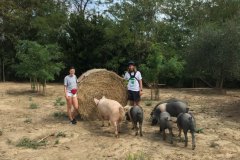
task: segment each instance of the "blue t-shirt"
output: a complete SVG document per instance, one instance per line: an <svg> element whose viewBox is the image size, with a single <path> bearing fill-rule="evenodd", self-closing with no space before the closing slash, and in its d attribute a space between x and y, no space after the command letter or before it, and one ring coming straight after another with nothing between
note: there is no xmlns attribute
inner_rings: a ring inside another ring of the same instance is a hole
<svg viewBox="0 0 240 160"><path fill-rule="evenodd" d="M71 75L67 75L64 79L64 85L65 85L68 92L71 92L72 89L77 89L77 79L76 75L70 76Z"/></svg>

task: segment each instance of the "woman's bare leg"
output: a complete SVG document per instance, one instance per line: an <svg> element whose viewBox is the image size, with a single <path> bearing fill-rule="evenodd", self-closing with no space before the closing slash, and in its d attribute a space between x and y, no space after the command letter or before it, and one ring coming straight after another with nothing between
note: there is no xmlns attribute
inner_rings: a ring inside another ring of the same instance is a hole
<svg viewBox="0 0 240 160"><path fill-rule="evenodd" d="M67 103L67 110L68 116L71 122L73 119L71 111L72 103L72 98L71 97L67 97L66 99Z"/></svg>
<svg viewBox="0 0 240 160"><path fill-rule="evenodd" d="M72 115L73 120L78 114L78 107L79 109L77 97L72 97L72 102L74 109Z"/></svg>

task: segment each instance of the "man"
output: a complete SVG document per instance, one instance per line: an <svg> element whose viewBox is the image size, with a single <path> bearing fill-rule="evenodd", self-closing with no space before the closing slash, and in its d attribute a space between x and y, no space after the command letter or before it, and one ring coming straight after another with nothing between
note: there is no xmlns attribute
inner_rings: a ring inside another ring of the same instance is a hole
<svg viewBox="0 0 240 160"><path fill-rule="evenodd" d="M125 74L124 79L128 80L128 100L130 101L130 105L133 106L139 106L140 98L140 97L142 94L142 77L140 72L138 71L137 70L134 62L132 61L131 60L128 64L128 70Z"/></svg>
<svg viewBox="0 0 240 160"><path fill-rule="evenodd" d="M77 122L75 118L78 113L78 108L77 91L77 78L75 74L75 68L73 67L71 67L69 71L69 75L67 75L64 79L64 90L65 96L67 103L67 111L70 122L70 124L76 124ZM73 113L71 110L73 105L74 108Z"/></svg>

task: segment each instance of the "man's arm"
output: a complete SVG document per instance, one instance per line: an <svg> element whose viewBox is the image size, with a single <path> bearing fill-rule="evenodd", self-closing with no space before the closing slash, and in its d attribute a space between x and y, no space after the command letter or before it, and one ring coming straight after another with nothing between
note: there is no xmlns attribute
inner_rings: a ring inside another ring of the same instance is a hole
<svg viewBox="0 0 240 160"><path fill-rule="evenodd" d="M129 73L127 72L125 72L124 77L125 80L129 80Z"/></svg>
<svg viewBox="0 0 240 160"><path fill-rule="evenodd" d="M139 80L139 83L140 91L144 90L143 89L142 80Z"/></svg>

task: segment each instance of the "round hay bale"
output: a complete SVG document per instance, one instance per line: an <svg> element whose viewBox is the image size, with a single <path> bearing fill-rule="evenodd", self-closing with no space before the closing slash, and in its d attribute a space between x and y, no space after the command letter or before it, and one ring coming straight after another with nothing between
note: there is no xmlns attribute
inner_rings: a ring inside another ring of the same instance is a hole
<svg viewBox="0 0 240 160"><path fill-rule="evenodd" d="M94 102L94 98L100 99L102 96L106 96L106 98L112 99L118 101L121 105L125 106L127 103L127 86L124 79L113 72L105 69L91 69L93 70L89 70L81 75L78 79L79 80L78 91L79 112L81 116L84 120L95 120L100 118L100 116L97 108L95 103Z"/></svg>

